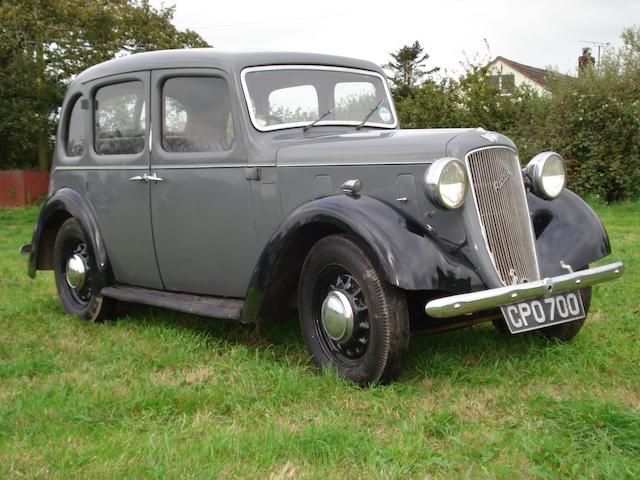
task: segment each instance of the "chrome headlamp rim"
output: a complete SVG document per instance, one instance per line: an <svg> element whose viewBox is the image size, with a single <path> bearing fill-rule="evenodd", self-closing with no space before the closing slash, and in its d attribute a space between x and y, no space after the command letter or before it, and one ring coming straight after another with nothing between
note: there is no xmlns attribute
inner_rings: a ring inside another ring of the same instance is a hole
<svg viewBox="0 0 640 480"><path fill-rule="evenodd" d="M466 169L464 165L459 159L452 157L444 157L435 161L425 173L424 177L427 195L437 206L451 210L459 208L463 205L466 197L466 193L468 186L468 178ZM443 197L442 192L441 183L442 175L446 167L452 163L456 163L462 175L461 181L463 185L462 192L458 201L454 203L450 203Z"/></svg>
<svg viewBox="0 0 640 480"><path fill-rule="evenodd" d="M563 157L556 152L549 151L547 152L543 152L537 155L529 162L525 168L525 172L531 180L533 193L542 198L548 200L553 200L561 195L566 185L566 172L565 163ZM544 181L544 169L548 162L553 159L559 159L561 163L563 171L563 182L562 186L557 193L550 192L545 188Z"/></svg>

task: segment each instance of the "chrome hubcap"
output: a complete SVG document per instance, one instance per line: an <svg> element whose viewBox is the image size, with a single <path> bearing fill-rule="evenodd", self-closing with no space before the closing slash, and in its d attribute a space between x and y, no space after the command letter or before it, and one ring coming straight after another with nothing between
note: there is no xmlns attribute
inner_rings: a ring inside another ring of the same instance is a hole
<svg viewBox="0 0 640 480"><path fill-rule="evenodd" d="M348 297L341 291L334 290L329 292L322 304L321 313L322 324L327 334L331 339L340 344L345 344L351 339L354 328L354 311Z"/></svg>
<svg viewBox="0 0 640 480"><path fill-rule="evenodd" d="M87 267L84 259L80 254L74 253L67 261L65 274L67 283L72 289L80 290L84 286L86 279Z"/></svg>
<svg viewBox="0 0 640 480"><path fill-rule="evenodd" d="M315 326L317 337L323 349L337 364L345 366L352 366L354 362L363 357L367 351L370 338L370 328L368 308L362 288L353 276L339 267L333 265L328 267L318 276L314 301L317 306L314 315Z"/></svg>

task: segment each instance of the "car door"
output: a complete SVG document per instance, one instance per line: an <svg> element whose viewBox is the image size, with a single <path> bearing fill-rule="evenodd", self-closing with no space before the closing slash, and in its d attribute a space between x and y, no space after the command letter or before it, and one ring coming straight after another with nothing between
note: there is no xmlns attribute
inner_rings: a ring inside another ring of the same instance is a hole
<svg viewBox="0 0 640 480"><path fill-rule="evenodd" d="M150 206L150 184L146 180L149 173L150 154L149 149L150 71L113 76L90 83L90 93L93 104L92 113L92 140L88 158L86 187L104 241L115 278L117 283L160 289L162 284L156 261L151 227Z"/></svg>
<svg viewBox="0 0 640 480"><path fill-rule="evenodd" d="M152 224L159 268L166 289L174 291L243 298L255 263L257 239L252 212L250 184L245 171L246 159L234 130L238 124L226 75L215 69L174 69L152 71L152 108L153 132L151 170L160 180L151 187Z"/></svg>

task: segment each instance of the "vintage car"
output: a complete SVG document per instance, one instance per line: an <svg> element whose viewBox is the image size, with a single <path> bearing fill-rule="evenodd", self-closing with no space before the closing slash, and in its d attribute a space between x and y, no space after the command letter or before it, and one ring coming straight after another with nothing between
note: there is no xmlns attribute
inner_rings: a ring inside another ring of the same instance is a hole
<svg viewBox="0 0 640 480"><path fill-rule="evenodd" d="M29 256L29 276L34 277L37 270L52 270L63 310L94 322L109 317L117 300L154 305L188 313L254 323L297 309L304 339L314 362L360 384L383 383L397 378L412 334L440 332L489 320L511 334L537 330L550 339L569 340L581 329L589 309L591 285L619 277L624 266L618 262L592 268L588 265L611 253L607 233L590 207L565 187L564 160L555 152L540 153L522 170L516 146L505 136L479 128L400 130L384 70L367 61L317 54L251 52L235 53L206 49L144 53L112 60L85 70L71 83L62 106L47 201L43 205L31 244L22 248Z"/></svg>

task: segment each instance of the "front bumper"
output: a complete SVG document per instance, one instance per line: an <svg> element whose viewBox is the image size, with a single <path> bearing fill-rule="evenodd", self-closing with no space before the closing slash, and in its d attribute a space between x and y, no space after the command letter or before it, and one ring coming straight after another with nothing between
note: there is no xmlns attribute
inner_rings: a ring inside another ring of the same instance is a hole
<svg viewBox="0 0 640 480"><path fill-rule="evenodd" d="M440 298L428 302L425 307L426 314L435 318L448 318L491 309L527 300L548 296L552 294L570 291L615 279L621 275L623 268L623 262L616 262L610 264L526 283Z"/></svg>

